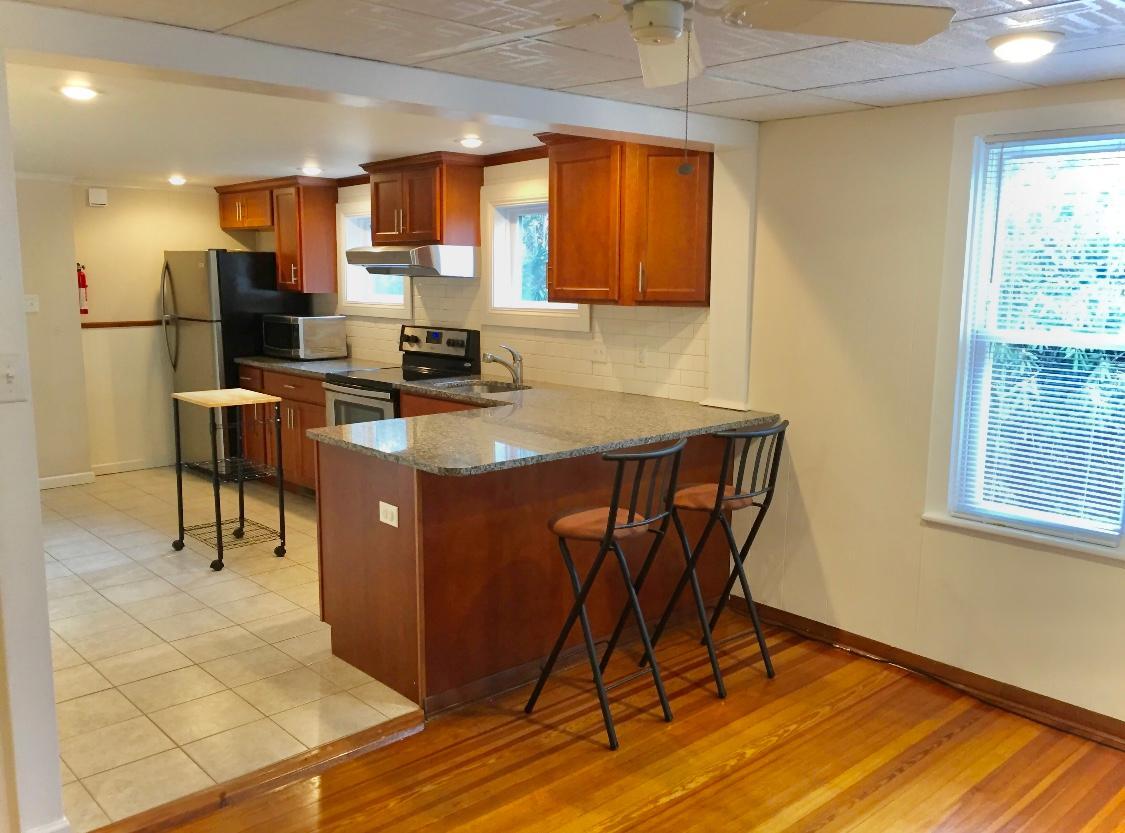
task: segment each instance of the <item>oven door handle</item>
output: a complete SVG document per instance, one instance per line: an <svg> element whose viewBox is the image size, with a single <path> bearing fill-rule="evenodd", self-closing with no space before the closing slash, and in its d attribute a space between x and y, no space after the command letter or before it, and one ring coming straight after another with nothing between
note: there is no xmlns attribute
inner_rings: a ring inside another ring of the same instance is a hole
<svg viewBox="0 0 1125 833"><path fill-rule="evenodd" d="M365 389L332 385L325 383L323 387L325 391L349 397L353 397L383 401L393 401L393 393L382 391L373 391Z"/></svg>

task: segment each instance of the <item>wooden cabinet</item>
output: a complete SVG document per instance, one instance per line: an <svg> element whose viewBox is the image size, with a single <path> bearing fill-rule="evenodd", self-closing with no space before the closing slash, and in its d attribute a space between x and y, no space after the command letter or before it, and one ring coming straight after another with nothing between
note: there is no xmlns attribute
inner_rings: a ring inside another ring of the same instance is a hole
<svg viewBox="0 0 1125 833"><path fill-rule="evenodd" d="M549 146L549 207L548 296L551 301L590 303L704 305L709 301L711 210L711 154L679 149L547 134L539 136Z"/></svg>
<svg viewBox="0 0 1125 833"><path fill-rule="evenodd" d="M483 183L483 157L467 154L440 152L372 163L361 166L370 174L372 213L372 245L412 244L416 245L439 244L480 245L480 189Z"/></svg>
<svg viewBox="0 0 1125 833"><path fill-rule="evenodd" d="M399 417L403 418L476 409L480 406L443 399L429 397L402 392L399 399Z"/></svg>
<svg viewBox="0 0 1125 833"><path fill-rule="evenodd" d="M225 192L219 193L220 227L229 230L258 230L270 228L273 224L271 190L259 188L253 190Z"/></svg>
<svg viewBox="0 0 1125 833"><path fill-rule="evenodd" d="M275 248L277 259L277 287L284 290L311 293L336 292L336 214L337 184L331 179L298 176L218 187L221 227L228 230L271 229L275 232Z"/></svg>
<svg viewBox="0 0 1125 833"><path fill-rule="evenodd" d="M272 371L258 372L262 375L259 390L280 397L283 475L287 484L315 489L316 471L316 443L305 435L307 430L323 427L327 424L324 392L319 379ZM276 440L272 407L259 405L259 415L266 418L260 422L261 428L260 446L264 464L272 466L276 464ZM248 432L243 436L255 443L260 442L257 437ZM240 369L240 381L245 386L242 376L249 368Z"/></svg>
<svg viewBox="0 0 1125 833"><path fill-rule="evenodd" d="M274 425L274 407L267 405L242 406L240 415L242 434L242 456L255 464L265 465L267 460L266 449L266 435L272 433ZM239 366L239 386L245 389L264 393L261 369Z"/></svg>

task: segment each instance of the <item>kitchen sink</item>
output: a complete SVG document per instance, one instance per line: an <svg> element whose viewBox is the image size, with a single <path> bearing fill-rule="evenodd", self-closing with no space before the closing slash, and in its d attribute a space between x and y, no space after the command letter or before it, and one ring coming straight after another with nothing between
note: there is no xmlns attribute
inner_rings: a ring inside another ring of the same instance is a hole
<svg viewBox="0 0 1125 833"><path fill-rule="evenodd" d="M474 381L453 381L439 385L444 389L460 391L468 393L501 393L529 389L527 385L517 385L513 382L472 380Z"/></svg>

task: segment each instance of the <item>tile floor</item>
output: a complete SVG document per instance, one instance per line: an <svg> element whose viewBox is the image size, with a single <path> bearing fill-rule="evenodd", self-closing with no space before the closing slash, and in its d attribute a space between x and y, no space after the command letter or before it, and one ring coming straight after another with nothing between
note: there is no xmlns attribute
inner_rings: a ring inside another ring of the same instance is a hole
<svg viewBox="0 0 1125 833"><path fill-rule="evenodd" d="M224 571L210 571L211 551L191 539L179 554L169 546L176 533L174 470L155 469L100 477L92 484L42 492L46 566L65 808L75 833L89 830L262 767L416 709L414 704L330 654L330 628L320 621L314 501L287 494L288 553L284 559L273 556L274 542L227 551ZM185 479L185 514L188 523L206 520L214 512L209 482L191 475ZM247 485L247 517L276 526L275 492L261 483ZM224 512L236 511L237 492L228 486L223 493Z"/></svg>

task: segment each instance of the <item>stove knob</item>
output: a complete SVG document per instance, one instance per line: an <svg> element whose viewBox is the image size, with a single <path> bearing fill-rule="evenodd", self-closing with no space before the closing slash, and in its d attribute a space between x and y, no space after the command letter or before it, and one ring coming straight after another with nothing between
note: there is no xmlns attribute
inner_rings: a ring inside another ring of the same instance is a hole
<svg viewBox="0 0 1125 833"><path fill-rule="evenodd" d="M401 340L405 343L417 344L420 343L420 338L416 335L405 335Z"/></svg>
<svg viewBox="0 0 1125 833"><path fill-rule="evenodd" d="M453 339L451 338L446 340L446 345L450 347L459 348L463 348L465 345L465 341L462 339Z"/></svg>

